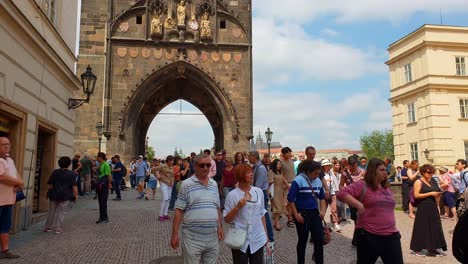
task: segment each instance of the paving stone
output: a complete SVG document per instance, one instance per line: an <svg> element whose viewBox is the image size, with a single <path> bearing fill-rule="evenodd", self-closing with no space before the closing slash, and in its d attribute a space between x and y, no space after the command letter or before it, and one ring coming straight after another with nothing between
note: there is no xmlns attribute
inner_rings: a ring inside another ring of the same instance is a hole
<svg viewBox="0 0 468 264"><path fill-rule="evenodd" d="M69 264L105 263L120 264L159 264L182 263L180 258L181 250L172 250L169 244L172 225L171 221L161 222L157 221L161 194L158 189L157 200L136 200L137 194L135 190L124 191L122 201L112 201L113 195L109 197L108 207L110 222L106 224L94 224L98 217L98 203L90 197L81 198L67 213L65 220L64 233L57 235L52 233L42 233L43 223L33 225L28 230L12 235L10 249L23 257L16 260L0 260L0 263L17 264L46 264L50 263ZM397 210L397 225L402 235L402 245L405 263L453 264L457 263L451 253L451 245L452 235L448 233L455 227L455 221L443 220L444 231L449 249L446 257L436 258L425 257L421 258L410 254L409 246L413 220ZM342 226L343 233L332 233L332 240L329 245L325 246L325 263L355 263L356 251L351 245L351 239L354 225L350 223ZM283 216L281 231L274 231L276 244L275 253L275 264L291 264L296 263L296 246L297 238L295 229L287 227ZM230 249L221 244L219 262L223 264L232 263ZM309 244L307 250L306 263L311 263L313 246Z"/></svg>

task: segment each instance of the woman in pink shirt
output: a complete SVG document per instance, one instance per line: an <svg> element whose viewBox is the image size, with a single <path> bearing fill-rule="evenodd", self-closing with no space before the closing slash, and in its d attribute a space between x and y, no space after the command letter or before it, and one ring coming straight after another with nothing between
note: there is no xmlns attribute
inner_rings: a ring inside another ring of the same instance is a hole
<svg viewBox="0 0 468 264"><path fill-rule="evenodd" d="M366 264L375 263L380 256L384 263L399 264L403 264L403 259L400 238L400 234L396 227L394 210L396 203L392 192L389 187L388 178L384 161L375 158L370 160L363 180L354 183L345 187L337 194L337 198L351 206L357 208L358 216L356 225L357 231L357 264Z"/></svg>

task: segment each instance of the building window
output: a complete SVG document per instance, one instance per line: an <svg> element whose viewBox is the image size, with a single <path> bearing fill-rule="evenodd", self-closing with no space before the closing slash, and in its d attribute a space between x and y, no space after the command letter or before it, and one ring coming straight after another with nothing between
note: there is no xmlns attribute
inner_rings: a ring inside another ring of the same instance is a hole
<svg viewBox="0 0 468 264"><path fill-rule="evenodd" d="M461 99L459 100L460 106L461 118L466 119L468 119L468 99L464 98L466 99Z"/></svg>
<svg viewBox="0 0 468 264"><path fill-rule="evenodd" d="M415 105L414 103L410 103L409 105L408 103L408 123L414 123L416 122Z"/></svg>
<svg viewBox="0 0 468 264"><path fill-rule="evenodd" d="M226 29L226 20L220 20L220 29Z"/></svg>
<svg viewBox="0 0 468 264"><path fill-rule="evenodd" d="M405 64L405 77L406 83L411 82L413 80L412 77L412 69L411 64L407 64L406 66Z"/></svg>
<svg viewBox="0 0 468 264"><path fill-rule="evenodd" d="M414 160L418 161L419 158L418 153L418 144L416 143L412 143L411 145L410 143L411 155L412 160Z"/></svg>
<svg viewBox="0 0 468 264"><path fill-rule="evenodd" d="M136 24L142 24L142 16L138 15L140 16L136 16Z"/></svg>
<svg viewBox="0 0 468 264"><path fill-rule="evenodd" d="M45 0L44 3L44 12L50 21L53 25L56 25L56 17L57 5L57 1L55 0Z"/></svg>
<svg viewBox="0 0 468 264"><path fill-rule="evenodd" d="M455 58L456 64L456 74L460 76L464 76L466 75L465 62L465 58L463 57L457 57Z"/></svg>
<svg viewBox="0 0 468 264"><path fill-rule="evenodd" d="M466 141L464 142L465 152L465 160L468 160L468 141Z"/></svg>

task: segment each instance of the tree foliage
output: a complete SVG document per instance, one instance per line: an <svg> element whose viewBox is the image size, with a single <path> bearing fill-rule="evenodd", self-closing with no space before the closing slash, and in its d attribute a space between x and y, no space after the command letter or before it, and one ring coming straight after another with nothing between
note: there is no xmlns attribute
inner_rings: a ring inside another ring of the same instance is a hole
<svg viewBox="0 0 468 264"><path fill-rule="evenodd" d="M146 155L149 161L152 161L155 156L155 151L153 147L149 146L148 146L146 150Z"/></svg>
<svg viewBox="0 0 468 264"><path fill-rule="evenodd" d="M394 154L393 135L391 130L386 130L380 131L376 130L369 133L364 134L360 139L361 148L367 159L375 158L384 159L386 156L394 160Z"/></svg>

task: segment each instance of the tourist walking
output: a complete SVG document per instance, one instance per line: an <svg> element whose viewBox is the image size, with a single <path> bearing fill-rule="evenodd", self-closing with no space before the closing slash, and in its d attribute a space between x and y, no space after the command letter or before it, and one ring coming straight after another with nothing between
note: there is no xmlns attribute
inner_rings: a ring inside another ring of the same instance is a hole
<svg viewBox="0 0 468 264"><path fill-rule="evenodd" d="M134 166L134 172L136 176L137 191L139 192L139 197L138 195L137 199L143 199L144 195L145 195L144 191L144 187L145 183L144 181L149 169L147 162L143 160L143 156L140 155L137 161Z"/></svg>
<svg viewBox="0 0 468 264"><path fill-rule="evenodd" d="M341 232L341 227L340 229L337 208L337 202L336 195L339 190L339 179L333 173L331 169L333 165L328 159L324 159L321 163L325 181L327 186L330 191L330 199L326 199L326 204L330 206L330 221L333 225L334 230L337 232Z"/></svg>
<svg viewBox="0 0 468 264"><path fill-rule="evenodd" d="M250 185L253 179L253 174L252 169L249 165L241 164L236 167L235 176L238 181L238 187L236 188L227 195L225 206L223 213L225 222L233 225L234 228L242 229L247 232L246 238L240 249L232 249L233 264L243 263L256 264L264 264L263 248L267 242L267 230L265 217L266 211L264 204L263 191L259 188Z"/></svg>
<svg viewBox="0 0 468 264"><path fill-rule="evenodd" d="M282 172L285 179L288 183L288 191L290 187L296 176L294 168L294 160L293 162L291 158L292 156L292 150L288 147L283 147L281 150L282 157L281 161L282 167ZM294 228L294 222L292 212L290 207L287 207L288 213L288 217L287 226L293 228Z"/></svg>
<svg viewBox="0 0 468 264"><path fill-rule="evenodd" d="M211 155L211 151L209 149L206 149L203 151L204 155L205 155L209 156L211 161L210 160L211 165L210 170L208 175L211 179L212 178L216 175L217 170L215 161L212 159Z"/></svg>
<svg viewBox="0 0 468 264"><path fill-rule="evenodd" d="M281 161L279 159L275 159L272 163L270 167L271 168L268 174L269 182L273 184L274 193L272 201L273 221L274 221L273 226L277 231L281 231L281 227L279 219L281 215L286 215L289 219L289 215L286 206L287 201L286 196L288 189L288 183L284 177L283 174Z"/></svg>
<svg viewBox="0 0 468 264"><path fill-rule="evenodd" d="M58 161L59 168L53 171L47 183L50 186L47 194L49 201L49 207L47 219L44 229L44 232L50 232L53 228L56 234L59 234L63 232L63 226L65 210L69 202L76 201L78 195L78 191L75 172L69 169L72 162L70 158L63 156Z"/></svg>
<svg viewBox="0 0 468 264"><path fill-rule="evenodd" d="M245 162L245 158L243 154L241 153L243 152L237 152L236 154L235 152L234 159L234 165L233 163L234 167L235 167L240 164L244 164Z"/></svg>
<svg viewBox="0 0 468 264"><path fill-rule="evenodd" d="M404 213L409 214L409 193L411 188L410 187L410 183L407 172L410 167L410 163L408 160L404 160L403 163L403 167L400 173L401 174L402 188L402 208L404 212Z"/></svg>
<svg viewBox="0 0 468 264"><path fill-rule="evenodd" d="M468 174L467 161L463 159L459 159L458 161L457 159L456 167L457 169L460 173L460 190L459 190L462 201L464 201L465 206L468 210Z"/></svg>
<svg viewBox="0 0 468 264"><path fill-rule="evenodd" d="M99 206L99 218L96 222L96 224L104 223L108 223L109 221L107 210L107 202L109 194L109 189L113 188L112 187L112 183L111 168L107 161L106 154L100 151L97 156L97 160L100 164L99 171L99 178L97 179L96 190L98 198Z"/></svg>
<svg viewBox="0 0 468 264"><path fill-rule="evenodd" d="M321 172L321 164L312 160L307 160L301 163L298 177L296 176L291 185L287 198L294 217L298 240L296 248L297 252L297 264L305 264L305 252L308 240L309 233L311 234L314 245L313 261L317 264L324 264L323 247L323 226L322 222L324 217L326 205L325 200L324 190L320 181L315 181ZM316 183L320 183L319 187Z"/></svg>
<svg viewBox="0 0 468 264"><path fill-rule="evenodd" d="M346 202L350 206L357 209L359 216L356 223L357 259L357 264L373 264L380 257L385 264L403 264L403 260L401 244L400 240L401 236L396 227L395 212L395 208L396 202L389 185L386 164L383 160L373 158L369 162L364 176L364 180L360 180L341 189L337 196L339 200Z"/></svg>
<svg viewBox="0 0 468 264"><path fill-rule="evenodd" d="M0 240L1 248L0 259L12 259L19 258L20 256L10 251L9 246L9 234L12 223L13 207L16 201L16 192L23 188L23 182L19 176L13 160L9 156L9 152L11 147L11 143L7 137L0 137Z"/></svg>
<svg viewBox="0 0 468 264"><path fill-rule="evenodd" d="M448 168L445 166L441 166L439 169L441 176L440 174L440 179L445 183L447 187L443 188L442 201L443 199L444 210L445 212L443 218L455 220L456 218L456 207L457 195L452 178L452 177L448 171Z"/></svg>
<svg viewBox="0 0 468 264"><path fill-rule="evenodd" d="M137 161L137 159L135 158L133 158L131 163L130 164L129 169L130 167L130 180L131 188L135 188L137 186L136 177L135 169L135 165Z"/></svg>
<svg viewBox="0 0 468 264"><path fill-rule="evenodd" d="M438 185L432 177L436 169L431 165L425 164L419 170L422 177L414 182L414 196L418 203L417 210L412 233L410 248L417 256L443 256L442 252L437 250L441 249L446 252L447 247L437 206L436 199L441 196L441 191ZM427 254L422 251L427 249Z"/></svg>
<svg viewBox="0 0 468 264"><path fill-rule="evenodd" d="M174 211L175 202L177 198L177 185L181 180L181 178L182 158L179 156L175 156L174 159L174 163L172 167L173 169L173 173L174 181L172 187L171 196L169 204L169 209L170 211Z"/></svg>
<svg viewBox="0 0 468 264"><path fill-rule="evenodd" d="M346 221L346 204L342 202L337 199L337 213L339 221L340 224L342 221ZM333 166L332 173L338 180L339 183L341 179L341 174L342 166L341 162L337 159L334 159L332 163L333 163ZM335 194L336 196L339 192L339 184L338 186L338 190L335 190Z"/></svg>
<svg viewBox="0 0 468 264"><path fill-rule="evenodd" d="M222 195L225 199L227 197L228 193L234 189L237 182L234 172L235 170L233 164L233 160L231 157L227 157L226 160L226 167L223 169L222 174L222 178L220 184L220 188L222 191ZM224 205L222 204L221 204L223 209Z"/></svg>
<svg viewBox="0 0 468 264"><path fill-rule="evenodd" d="M115 201L121 201L121 184L123 177L124 174L126 174L126 169L122 162L120 161L120 157L119 155L115 155L112 159L113 167L111 171L112 171L112 175L113 189L114 190L116 194L116 198L112 199Z"/></svg>
<svg viewBox="0 0 468 264"><path fill-rule="evenodd" d="M78 167L75 171L75 172L79 174L82 193L79 195L82 196L86 194L89 194L91 190L91 177L93 165L94 165L88 153L84 153L83 157L80 161Z"/></svg>
<svg viewBox="0 0 468 264"><path fill-rule="evenodd" d="M158 220L161 221L169 220L168 211L170 201L173 187L174 183L174 172L173 168L174 160L174 156L169 155L166 158L165 164L158 166L153 169L155 172L159 173L159 179L162 196L162 199L159 214Z"/></svg>
<svg viewBox="0 0 468 264"><path fill-rule="evenodd" d="M412 160L407 171L408 183L408 188L411 190L413 188L414 184L415 181L421 177L421 175L419 171L419 162L415 160ZM414 212L414 208L412 204L410 202L408 206L409 208L409 217L414 219L415 217Z"/></svg>
<svg viewBox="0 0 468 264"><path fill-rule="evenodd" d="M365 171L358 167L358 159L354 156L350 156L347 161L348 167L342 170L342 175L340 181L340 188L342 188L346 185L347 186L351 185L363 179L364 173ZM357 209L351 206L349 206L351 215L351 218L354 222L356 227L357 217L358 219L357 210ZM357 246L356 235L356 228L355 228L353 236L352 243L353 246Z"/></svg>
<svg viewBox="0 0 468 264"><path fill-rule="evenodd" d="M176 202L171 241L170 242L172 248L177 249L181 245L184 264L215 264L218 262L219 248L219 241L223 240L223 232L218 187L215 181L208 176L211 165L211 158L206 155L201 155L196 157L194 161L195 173L193 176L182 182ZM182 226L179 239L179 230L182 223Z"/></svg>
<svg viewBox="0 0 468 264"><path fill-rule="evenodd" d="M249 161L253 166L253 171L254 175L253 182L253 186L260 188L263 192L264 204L266 211L268 207L269 197L268 193L269 187L269 181L267 171L265 167L261 163L260 156L258 151L250 151L248 157L249 157ZM265 217L268 236L269 242L274 242L274 236L270 218L268 212L266 212Z"/></svg>
<svg viewBox="0 0 468 264"><path fill-rule="evenodd" d="M156 200L155 199L157 184L157 175L156 177L157 172L154 172L153 169L151 169L150 175L148 179L147 185L147 189L150 189L152 193L152 200ZM158 159L154 158L152 163L151 168L157 167L158 165L159 167L160 163ZM145 199L148 200L149 200L150 193L149 190L146 194Z"/></svg>

